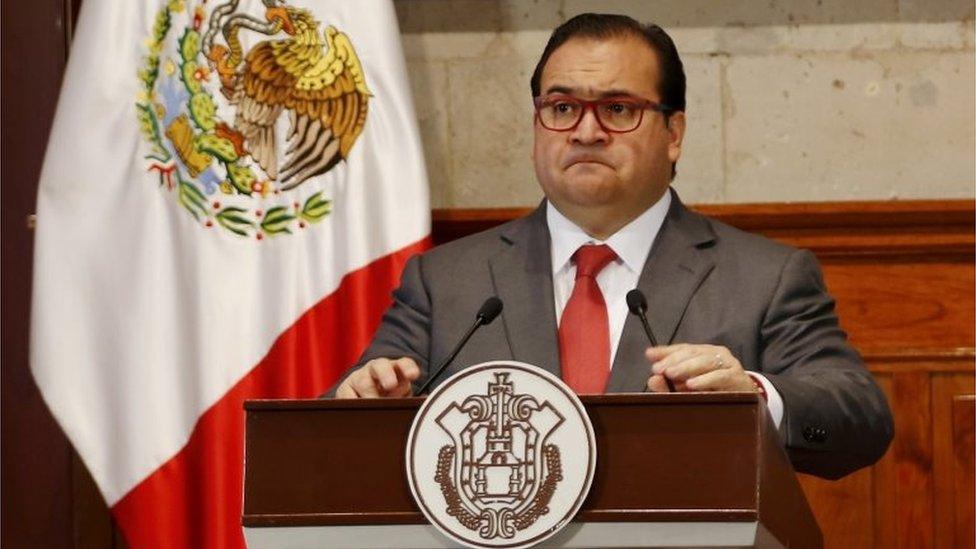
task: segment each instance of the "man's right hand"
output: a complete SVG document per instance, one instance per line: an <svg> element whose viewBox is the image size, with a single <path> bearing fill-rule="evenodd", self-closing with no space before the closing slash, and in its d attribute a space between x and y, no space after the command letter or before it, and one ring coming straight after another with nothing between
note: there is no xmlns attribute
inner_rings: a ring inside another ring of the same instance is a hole
<svg viewBox="0 0 976 549"><path fill-rule="evenodd" d="M336 390L336 398L366 398L389 397L406 397L412 394L412 382L420 377L420 368L413 359L406 357L396 359L379 358L371 360L348 376Z"/></svg>

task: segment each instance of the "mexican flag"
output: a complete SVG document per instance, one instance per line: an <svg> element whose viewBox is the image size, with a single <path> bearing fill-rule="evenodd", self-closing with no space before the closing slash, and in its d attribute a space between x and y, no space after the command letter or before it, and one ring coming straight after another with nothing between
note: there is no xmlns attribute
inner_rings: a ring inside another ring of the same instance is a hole
<svg viewBox="0 0 976 549"><path fill-rule="evenodd" d="M37 211L31 353L31 369L46 401L96 481L131 547L243 547L242 523L244 399L316 397L358 358L378 324L406 258L428 246L430 225L426 175L393 6L389 0L174 0L170 1L86 0L81 13L40 183Z"/></svg>

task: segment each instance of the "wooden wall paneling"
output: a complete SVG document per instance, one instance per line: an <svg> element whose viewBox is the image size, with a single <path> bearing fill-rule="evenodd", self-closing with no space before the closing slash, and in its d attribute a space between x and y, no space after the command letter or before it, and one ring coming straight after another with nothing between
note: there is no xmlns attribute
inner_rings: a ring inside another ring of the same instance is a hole
<svg viewBox="0 0 976 549"><path fill-rule="evenodd" d="M874 547L874 499L873 495L874 479L874 468L865 468L834 482L803 474L798 475L802 487L823 533L824 545L829 548L868 549Z"/></svg>
<svg viewBox="0 0 976 549"><path fill-rule="evenodd" d="M976 497L976 487L973 482L976 478L976 448L974 448L974 431L976 427L976 396L971 394L963 396L954 396L953 401L954 451L954 483L955 505L954 519L955 525L955 547L970 548L976 546L976 506L973 501Z"/></svg>
<svg viewBox="0 0 976 549"><path fill-rule="evenodd" d="M956 392L957 375L950 373L934 373L932 377L932 388L933 472L940 472L944 474L934 474L934 487L935 491L934 510L935 519L934 528L934 542L937 547L951 547L955 536L953 515L955 506L953 484L954 475L952 470L953 456L952 415L952 396Z"/></svg>
<svg viewBox="0 0 976 549"><path fill-rule="evenodd" d="M432 240L436 246L448 242L491 228L505 222L526 215L531 212L532 208L486 208L482 209L432 209Z"/></svg>
<svg viewBox="0 0 976 549"><path fill-rule="evenodd" d="M72 466L72 491L75 511L72 524L75 549L109 549L117 546L115 542L116 532L105 502L89 472L77 455L73 453Z"/></svg>
<svg viewBox="0 0 976 549"><path fill-rule="evenodd" d="M972 532L960 538L959 516L968 517L969 530L973 528L972 482L973 478L973 424L966 421L965 410L966 399L971 399L975 391L976 374L969 372L945 372L933 374L932 394L933 406L933 468L935 492L935 525L934 539L937 547L972 547ZM968 484L968 501L963 492Z"/></svg>
<svg viewBox="0 0 976 549"><path fill-rule="evenodd" d="M34 212L38 178L70 43L81 0L47 0L33 3L3 2L3 126L2 201L4 274L3 279L3 447L2 545L11 547L78 548L104 548L121 547L106 506L89 475L41 399L28 367L28 327L33 233L27 228L26 217Z"/></svg>
<svg viewBox="0 0 976 549"><path fill-rule="evenodd" d="M874 547L878 549L886 549L896 547L896 539L898 483L897 458L893 442L884 456L872 467L873 493L873 513ZM874 374L876 380L888 399L889 405L894 410L895 405L892 372L883 372ZM836 502L827 502L826 505L836 505ZM894 417L897 426L898 417ZM843 545L837 545L832 547L843 547ZM895 438L899 437L896 430Z"/></svg>
<svg viewBox="0 0 976 549"><path fill-rule="evenodd" d="M934 522L934 489L932 475L931 386L929 373L922 370L892 373L891 396L890 403L894 417L896 434L890 451L895 460L895 523L896 547L911 549L921 549L933 546Z"/></svg>
<svg viewBox="0 0 976 549"><path fill-rule="evenodd" d="M34 212L38 177L58 95L67 46L65 27L65 6L63 0L45 0L40 2L3 2L0 6L2 25L2 63L2 160L0 164L0 206L3 237L0 241L3 261L2 292L2 344L2 385L0 401L2 483L0 507L3 511L0 541L4 547L26 547L59 548L72 546L71 454L69 445L41 398L28 367L28 342L33 246L33 235L27 226L27 216Z"/></svg>
<svg viewBox="0 0 976 549"><path fill-rule="evenodd" d="M823 260L837 260L877 262L889 258L901 261L923 262L937 260L957 260L972 257L973 226L976 222L976 210L971 200L910 200L906 201L857 201L779 204L698 205L695 210L747 231L759 233L793 246L812 250Z"/></svg>
<svg viewBox="0 0 976 549"><path fill-rule="evenodd" d="M898 262L863 264L834 261L828 258L824 263L824 274L828 289L837 301L838 314L853 343L866 352L875 349L943 349L947 347L970 347L974 345L973 326L976 321L973 304L976 299L976 268L971 261L922 263Z"/></svg>

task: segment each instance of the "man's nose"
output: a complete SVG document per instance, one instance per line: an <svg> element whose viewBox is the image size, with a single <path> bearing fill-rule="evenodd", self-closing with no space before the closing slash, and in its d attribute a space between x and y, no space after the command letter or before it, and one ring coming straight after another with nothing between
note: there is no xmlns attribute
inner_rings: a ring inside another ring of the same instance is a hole
<svg viewBox="0 0 976 549"><path fill-rule="evenodd" d="M595 109L591 107L584 110L582 117L579 123L571 133L571 139L574 143L585 144L593 144L606 143L609 139L609 134L604 130L597 117Z"/></svg>

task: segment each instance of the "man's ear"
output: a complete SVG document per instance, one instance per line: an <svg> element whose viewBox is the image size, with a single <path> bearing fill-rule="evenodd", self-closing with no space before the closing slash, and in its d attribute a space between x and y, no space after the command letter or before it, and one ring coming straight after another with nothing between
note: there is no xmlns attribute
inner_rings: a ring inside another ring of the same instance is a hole
<svg viewBox="0 0 976 549"><path fill-rule="evenodd" d="M667 120L667 129L669 133L669 146L668 153L670 161L675 163L679 159L686 127L686 122L685 113L681 111L676 111L669 116Z"/></svg>

